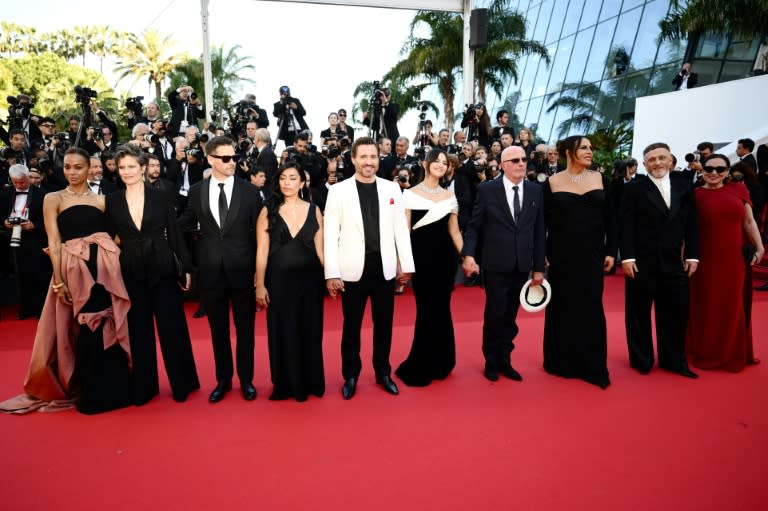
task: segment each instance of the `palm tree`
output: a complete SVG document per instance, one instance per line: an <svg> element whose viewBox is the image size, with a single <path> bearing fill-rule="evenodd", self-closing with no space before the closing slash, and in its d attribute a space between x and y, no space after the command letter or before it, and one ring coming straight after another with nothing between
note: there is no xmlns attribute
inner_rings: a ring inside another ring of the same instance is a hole
<svg viewBox="0 0 768 511"><path fill-rule="evenodd" d="M174 70L176 66L183 62L184 53L173 53L174 41L168 36L163 38L156 30L146 29L140 37L133 34L129 35L130 44L120 56L114 71L121 72L120 79L133 75L137 81L146 76L150 84L154 83L156 99L159 100L161 96L161 84L168 74Z"/></svg>
<svg viewBox="0 0 768 511"><path fill-rule="evenodd" d="M255 66L250 62L252 58L248 56L244 57L237 54L243 49L239 44L227 49L222 46L211 48L211 67L213 79L213 112L228 111L232 104L231 98L241 84L247 83L254 84L254 80L245 76L246 72L255 72ZM205 94L204 84L202 56L200 59L189 59L177 66L169 76L172 89L187 84L191 86L200 94Z"/></svg>
<svg viewBox="0 0 768 511"><path fill-rule="evenodd" d="M443 110L446 126L453 127L455 114L454 107L458 75L462 72L463 36L463 20L461 15L453 13L419 11L411 22L411 34L400 52L405 56L384 77L385 81L404 83L426 80L425 84L436 86L444 104ZM525 21L520 15L510 10L510 0L492 0L489 4L489 46L477 50L475 54L475 84L479 100L485 100L488 87L497 95L502 95L506 81L511 78L517 80L516 59L522 55L538 54L548 63L548 53L543 45L525 39ZM429 30L429 37L417 37L416 33L424 24Z"/></svg>
<svg viewBox="0 0 768 511"><path fill-rule="evenodd" d="M485 103L487 90L490 86L496 96L501 97L510 78L516 83L518 79L517 59L523 56L532 54L539 55L548 65L550 60L545 46L541 43L525 39L526 29L525 18L517 12L510 12L508 0L498 1L492 1L488 8L488 45L478 50L475 55L475 77L477 84L477 96L479 100Z"/></svg>
<svg viewBox="0 0 768 511"><path fill-rule="evenodd" d="M685 37L687 33L703 33L712 32L751 39L762 37L768 33L768 2L764 0L688 0L684 1L672 0L670 12L666 18L660 22L662 40L667 39L677 40Z"/></svg>

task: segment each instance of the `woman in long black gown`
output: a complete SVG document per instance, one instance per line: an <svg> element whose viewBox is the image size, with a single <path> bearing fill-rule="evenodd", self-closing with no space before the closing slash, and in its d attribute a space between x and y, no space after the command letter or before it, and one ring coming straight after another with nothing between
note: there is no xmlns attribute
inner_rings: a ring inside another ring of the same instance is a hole
<svg viewBox="0 0 768 511"><path fill-rule="evenodd" d="M259 306L267 308L267 324L271 377L273 385L271 400L284 400L292 397L299 401L306 401L309 394L321 397L325 389L322 349L324 284L323 266L323 243L322 216L317 206L302 199L301 194L306 178L305 173L298 169L295 162L289 161L275 175L276 186L257 222L256 301Z"/></svg>
<svg viewBox="0 0 768 511"><path fill-rule="evenodd" d="M106 210L107 216L120 242L121 250L120 260L123 276L132 304L128 314L128 322L133 357L132 378L132 398L135 405L145 404L159 393L159 387L155 333L156 324L164 363L174 401L184 402L189 394L200 387L184 310L181 284L184 290L189 289L191 261L177 225L175 213L170 198L162 191L145 185L143 178L147 162L143 153L134 147L125 145L120 147L115 155L119 176L126 188L106 196Z"/></svg>
<svg viewBox="0 0 768 511"><path fill-rule="evenodd" d="M606 321L602 301L604 273L613 267L616 247L616 223L611 201L608 196L608 182L600 173L587 170L592 162L591 142L586 137L572 136L558 142L558 151L567 157L567 169L552 176L545 185L545 210L547 214L547 258L549 263L548 278L552 288L552 298L546 310L544 337L544 368L548 373L570 378L579 378L605 389L610 383L607 366L607 344Z"/></svg>
<svg viewBox="0 0 768 511"><path fill-rule="evenodd" d="M413 276L413 287L416 303L416 316L413 341L409 356L397 369L395 373L407 386L428 386L432 381L445 379L455 366L455 340L450 305L452 292L458 264L458 254L464 246L458 226L458 203L454 193L439 186L440 180L446 173L448 162L445 152L438 150L431 150L424 162L426 169L424 181L403 193L404 203L411 230L411 241L416 271Z"/></svg>

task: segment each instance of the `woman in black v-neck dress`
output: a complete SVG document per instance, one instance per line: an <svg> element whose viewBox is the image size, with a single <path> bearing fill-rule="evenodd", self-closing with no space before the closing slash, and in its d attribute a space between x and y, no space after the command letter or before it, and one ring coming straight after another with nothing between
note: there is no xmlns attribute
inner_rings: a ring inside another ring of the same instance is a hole
<svg viewBox="0 0 768 511"><path fill-rule="evenodd" d="M319 397L323 395L325 388L322 346L323 324L323 304L325 284L322 262L322 217L317 206L302 199L299 195L307 176L289 161L277 172L275 190L259 217L257 225L256 303L267 308L267 327L271 377L273 384L272 401L293 398L297 401L306 401L309 394Z"/></svg>
<svg viewBox="0 0 768 511"><path fill-rule="evenodd" d="M163 358L174 401L185 401L189 393L200 388L183 306L183 297L179 279L179 263L184 276L182 286L188 287L191 262L178 228L172 202L165 192L144 185L143 178L146 161L142 153L123 145L117 152L115 157L121 179L127 188L106 196L106 214L120 242L121 254L120 259L124 281L132 304L128 314L128 322L133 361L132 374L132 397L134 404L141 405L152 399L159 391L155 330L156 323Z"/></svg>

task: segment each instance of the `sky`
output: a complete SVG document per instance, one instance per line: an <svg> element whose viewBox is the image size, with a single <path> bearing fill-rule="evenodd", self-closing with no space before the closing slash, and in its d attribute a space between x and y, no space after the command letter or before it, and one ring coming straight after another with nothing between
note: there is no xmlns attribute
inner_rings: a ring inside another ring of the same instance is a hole
<svg viewBox="0 0 768 511"><path fill-rule="evenodd" d="M273 1L245 0L209 0L209 38L211 46L223 45L227 48L239 44L242 56L250 56L256 72L248 75L255 83L245 85L237 97L248 91L256 94L258 104L271 115L273 103L279 99L278 89L282 85L290 86L292 95L300 99L307 111L306 121L316 137L326 128L328 114L341 108L352 110L354 88L362 81L379 80L400 58L400 51L409 34L409 25L416 11L376 8L348 7ZM0 20L36 27L39 33L80 25L108 25L111 29L140 33L147 28L153 28L177 41L177 48L197 58L202 54L202 34L199 0L137 0L101 3L90 0L32 0L6 3L0 11ZM132 87L134 79L128 78L116 84L116 76L106 76L116 91L130 89L134 95L153 96L153 90L142 80ZM416 131L418 120L416 111L405 114L398 125L402 134L412 136ZM270 117L270 132L276 134L276 118ZM86 59L86 65L98 70L98 61ZM424 98L443 104L434 93ZM442 126L439 119L435 126Z"/></svg>

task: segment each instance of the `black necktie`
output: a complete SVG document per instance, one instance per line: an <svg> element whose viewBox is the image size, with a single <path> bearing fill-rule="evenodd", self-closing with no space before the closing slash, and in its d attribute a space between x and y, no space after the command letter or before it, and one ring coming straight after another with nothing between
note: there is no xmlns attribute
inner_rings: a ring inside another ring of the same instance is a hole
<svg viewBox="0 0 768 511"><path fill-rule="evenodd" d="M28 193L28 191L16 191L15 194L18 195L27 195Z"/></svg>
<svg viewBox="0 0 768 511"><path fill-rule="evenodd" d="M228 213L228 207L226 195L224 191L224 183L218 183L220 190L218 202L219 213L220 223L220 227L223 227Z"/></svg>
<svg viewBox="0 0 768 511"><path fill-rule="evenodd" d="M519 191L519 186L513 186L514 195L513 200L513 212L514 220L517 224L521 210L518 189Z"/></svg>

